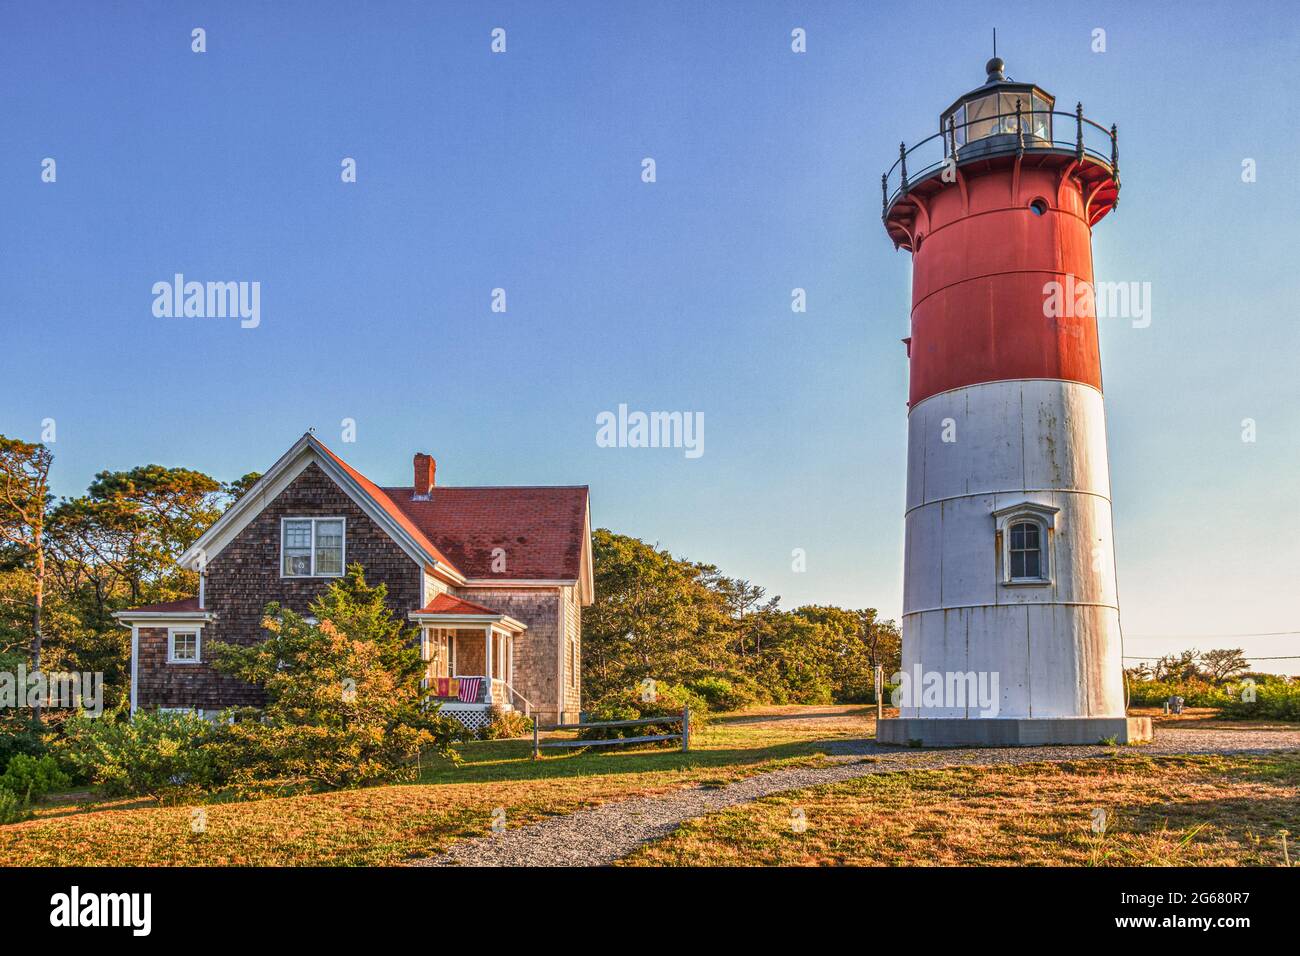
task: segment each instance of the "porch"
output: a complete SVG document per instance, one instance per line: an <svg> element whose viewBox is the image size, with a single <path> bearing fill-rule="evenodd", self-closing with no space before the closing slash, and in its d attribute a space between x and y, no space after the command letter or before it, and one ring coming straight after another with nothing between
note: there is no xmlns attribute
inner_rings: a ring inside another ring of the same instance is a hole
<svg viewBox="0 0 1300 956"><path fill-rule="evenodd" d="M409 616L421 626L421 655L426 664L423 686L431 691L442 712L455 717L471 729L478 729L490 722L492 710L519 710L531 716L532 704L514 689L515 641L526 628L522 623L484 607L446 595L439 595L431 604Z"/></svg>

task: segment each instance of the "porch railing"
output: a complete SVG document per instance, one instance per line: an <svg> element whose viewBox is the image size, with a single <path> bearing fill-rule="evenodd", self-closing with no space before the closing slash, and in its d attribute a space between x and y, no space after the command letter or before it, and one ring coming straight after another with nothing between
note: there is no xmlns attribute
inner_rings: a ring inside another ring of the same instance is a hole
<svg viewBox="0 0 1300 956"><path fill-rule="evenodd" d="M525 714L531 714L532 706L531 702L516 690L505 680L476 674L468 675L457 674L448 678L462 683L466 678L479 680L479 690L473 701L461 701L466 703L489 704L504 704L509 703L512 707L515 697L525 704ZM427 684L437 697L437 677L426 678ZM460 699L459 694L454 697L449 696L436 698L448 702Z"/></svg>
<svg viewBox="0 0 1300 956"><path fill-rule="evenodd" d="M513 707L513 700L516 698L524 704L523 713L527 716L531 716L533 707L531 702L508 683L503 681L502 684L511 697L511 702Z"/></svg>

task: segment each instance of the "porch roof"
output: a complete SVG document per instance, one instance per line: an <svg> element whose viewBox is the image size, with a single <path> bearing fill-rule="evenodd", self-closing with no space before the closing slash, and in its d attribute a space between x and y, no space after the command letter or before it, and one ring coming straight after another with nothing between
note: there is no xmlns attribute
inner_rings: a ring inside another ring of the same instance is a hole
<svg viewBox="0 0 1300 956"><path fill-rule="evenodd" d="M200 608L198 596L193 596L174 601L162 602L114 612L111 616L124 625L133 621L200 620L205 621L211 619L211 613Z"/></svg>
<svg viewBox="0 0 1300 956"><path fill-rule="evenodd" d="M495 624L508 631L521 632L526 629L526 625L504 613L448 594L443 593L438 595L423 608L410 613L409 618L420 623L442 623L450 625L478 625Z"/></svg>

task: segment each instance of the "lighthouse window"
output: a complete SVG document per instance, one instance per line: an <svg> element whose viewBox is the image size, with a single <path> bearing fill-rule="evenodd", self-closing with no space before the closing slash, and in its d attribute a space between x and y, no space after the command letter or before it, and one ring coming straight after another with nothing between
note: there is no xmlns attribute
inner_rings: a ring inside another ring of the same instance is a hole
<svg viewBox="0 0 1300 956"><path fill-rule="evenodd" d="M1037 198L1030 202L1029 207L1030 211L1036 216L1043 216L1049 208L1045 200L1041 198Z"/></svg>
<svg viewBox="0 0 1300 956"><path fill-rule="evenodd" d="M965 137L967 142L993 135L999 131L999 98L996 93L969 101L965 105Z"/></svg>
<svg viewBox="0 0 1300 956"><path fill-rule="evenodd" d="M1041 530L1038 524L1031 522L1019 522L1012 525L1010 531L1010 562L1012 579L1037 579L1042 577L1042 567Z"/></svg>

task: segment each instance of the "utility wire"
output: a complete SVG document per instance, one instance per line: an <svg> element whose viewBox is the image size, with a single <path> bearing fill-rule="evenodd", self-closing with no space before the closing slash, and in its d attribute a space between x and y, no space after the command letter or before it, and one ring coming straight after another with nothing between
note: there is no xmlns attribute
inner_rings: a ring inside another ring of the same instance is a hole
<svg viewBox="0 0 1300 956"><path fill-rule="evenodd" d="M1189 634L1145 634L1129 635L1132 639L1174 639L1197 640L1245 638L1254 637L1290 636L1300 635L1300 630L1294 631L1266 632L1227 634L1205 634L1201 635Z"/></svg>
<svg viewBox="0 0 1300 956"><path fill-rule="evenodd" d="M1300 660L1300 656L1263 657L1251 655L1243 655L1247 661L1295 660ZM1126 656L1122 659L1135 660L1164 660L1164 657L1148 657Z"/></svg>

